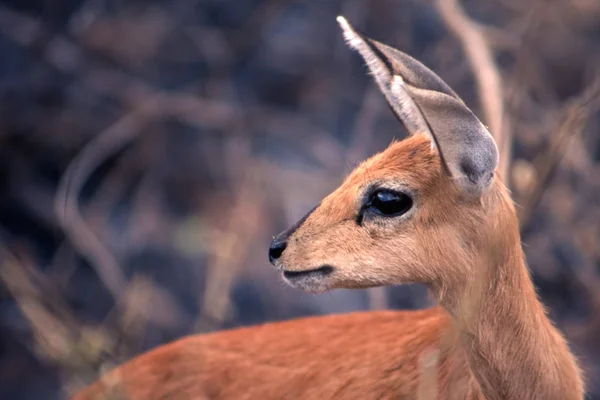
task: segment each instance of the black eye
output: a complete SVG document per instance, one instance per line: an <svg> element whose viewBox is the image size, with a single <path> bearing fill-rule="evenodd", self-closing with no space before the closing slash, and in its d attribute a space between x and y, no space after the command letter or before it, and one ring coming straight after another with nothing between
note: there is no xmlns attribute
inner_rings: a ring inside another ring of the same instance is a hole
<svg viewBox="0 0 600 400"><path fill-rule="evenodd" d="M401 192L383 189L385 190L378 190L372 194L367 205L371 209L377 213L384 216L398 216L407 212L412 206L413 202L411 197Z"/></svg>

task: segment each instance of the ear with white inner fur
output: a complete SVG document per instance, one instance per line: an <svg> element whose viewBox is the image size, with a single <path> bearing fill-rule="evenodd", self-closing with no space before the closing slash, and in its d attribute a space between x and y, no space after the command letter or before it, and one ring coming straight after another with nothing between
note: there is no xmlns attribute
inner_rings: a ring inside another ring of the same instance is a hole
<svg viewBox="0 0 600 400"><path fill-rule="evenodd" d="M486 128L450 87L432 71L413 58L395 49L364 36L355 31L344 17L338 17L338 21L343 30L346 42L362 56L389 104L410 133L426 133L437 148L444 167L459 187L466 192L478 195L490 186L498 161L498 151L495 141Z"/></svg>

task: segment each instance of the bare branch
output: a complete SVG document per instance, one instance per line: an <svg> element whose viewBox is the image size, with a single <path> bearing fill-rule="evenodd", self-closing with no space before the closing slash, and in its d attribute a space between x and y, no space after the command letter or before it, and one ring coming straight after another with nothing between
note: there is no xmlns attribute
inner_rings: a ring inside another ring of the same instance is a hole
<svg viewBox="0 0 600 400"><path fill-rule="evenodd" d="M524 200L521 201L522 207L519 211L519 219L521 230L525 229L530 221L533 211L539 202L558 166L566 153L573 138L580 134L585 127L591 114L600 107L600 74L595 77L592 84L578 97L571 102L566 108L561 123L550 139L550 143L546 151L538 156L533 162L538 178L536 183L529 191Z"/></svg>
<svg viewBox="0 0 600 400"><path fill-rule="evenodd" d="M147 121L149 116L158 113L160 101L156 98L152 98L137 110L123 117L91 141L75 158L68 167L59 184L55 199L55 212L60 225L73 245L90 264L94 266L98 274L112 294L116 298L123 288L124 280L117 262L111 253L88 226L79 212L78 197L87 179L104 161L136 137Z"/></svg>
<svg viewBox="0 0 600 400"><path fill-rule="evenodd" d="M494 62L494 57L484 33L480 30L480 25L473 22L464 12L457 0L437 0L436 5L442 17L455 36L459 39L476 79L479 96L486 122L499 147L500 159L498 170L501 178L508 187L509 183L509 176L508 172L511 158L511 135L509 125L505 120L504 103L504 96L501 76Z"/></svg>

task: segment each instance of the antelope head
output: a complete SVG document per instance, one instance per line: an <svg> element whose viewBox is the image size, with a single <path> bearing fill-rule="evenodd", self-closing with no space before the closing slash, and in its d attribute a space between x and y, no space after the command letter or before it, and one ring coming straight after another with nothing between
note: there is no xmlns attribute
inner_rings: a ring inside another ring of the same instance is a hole
<svg viewBox="0 0 600 400"><path fill-rule="evenodd" d="M494 173L498 162L498 150L492 137L485 127L450 87L432 71L408 55L360 34L342 17L337 17L347 43L362 56L394 113L411 134L407 139L393 143L384 151L363 162L345 180L341 185L295 225L278 235L270 245L269 259L283 274L284 280L293 286L311 292L320 292L334 288L359 288L383 285L418 282L435 285L460 276L468 276L477 252L493 218L495 203L489 199L496 193Z"/></svg>

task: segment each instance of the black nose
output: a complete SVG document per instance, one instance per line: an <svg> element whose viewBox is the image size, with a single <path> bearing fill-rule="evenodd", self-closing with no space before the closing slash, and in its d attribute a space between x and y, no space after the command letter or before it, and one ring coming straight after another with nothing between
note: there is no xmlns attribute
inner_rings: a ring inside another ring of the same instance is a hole
<svg viewBox="0 0 600 400"><path fill-rule="evenodd" d="M269 259L271 263L273 263L282 256L283 253L287 246L287 241L291 236L304 222L314 210L316 207L308 213L299 221L293 226L289 228L282 232L273 239L269 248Z"/></svg>
<svg viewBox="0 0 600 400"><path fill-rule="evenodd" d="M274 263L276 260L280 258L285 249L287 245L287 241L279 239L280 238L275 238L272 242L269 248L269 259L271 263Z"/></svg>

